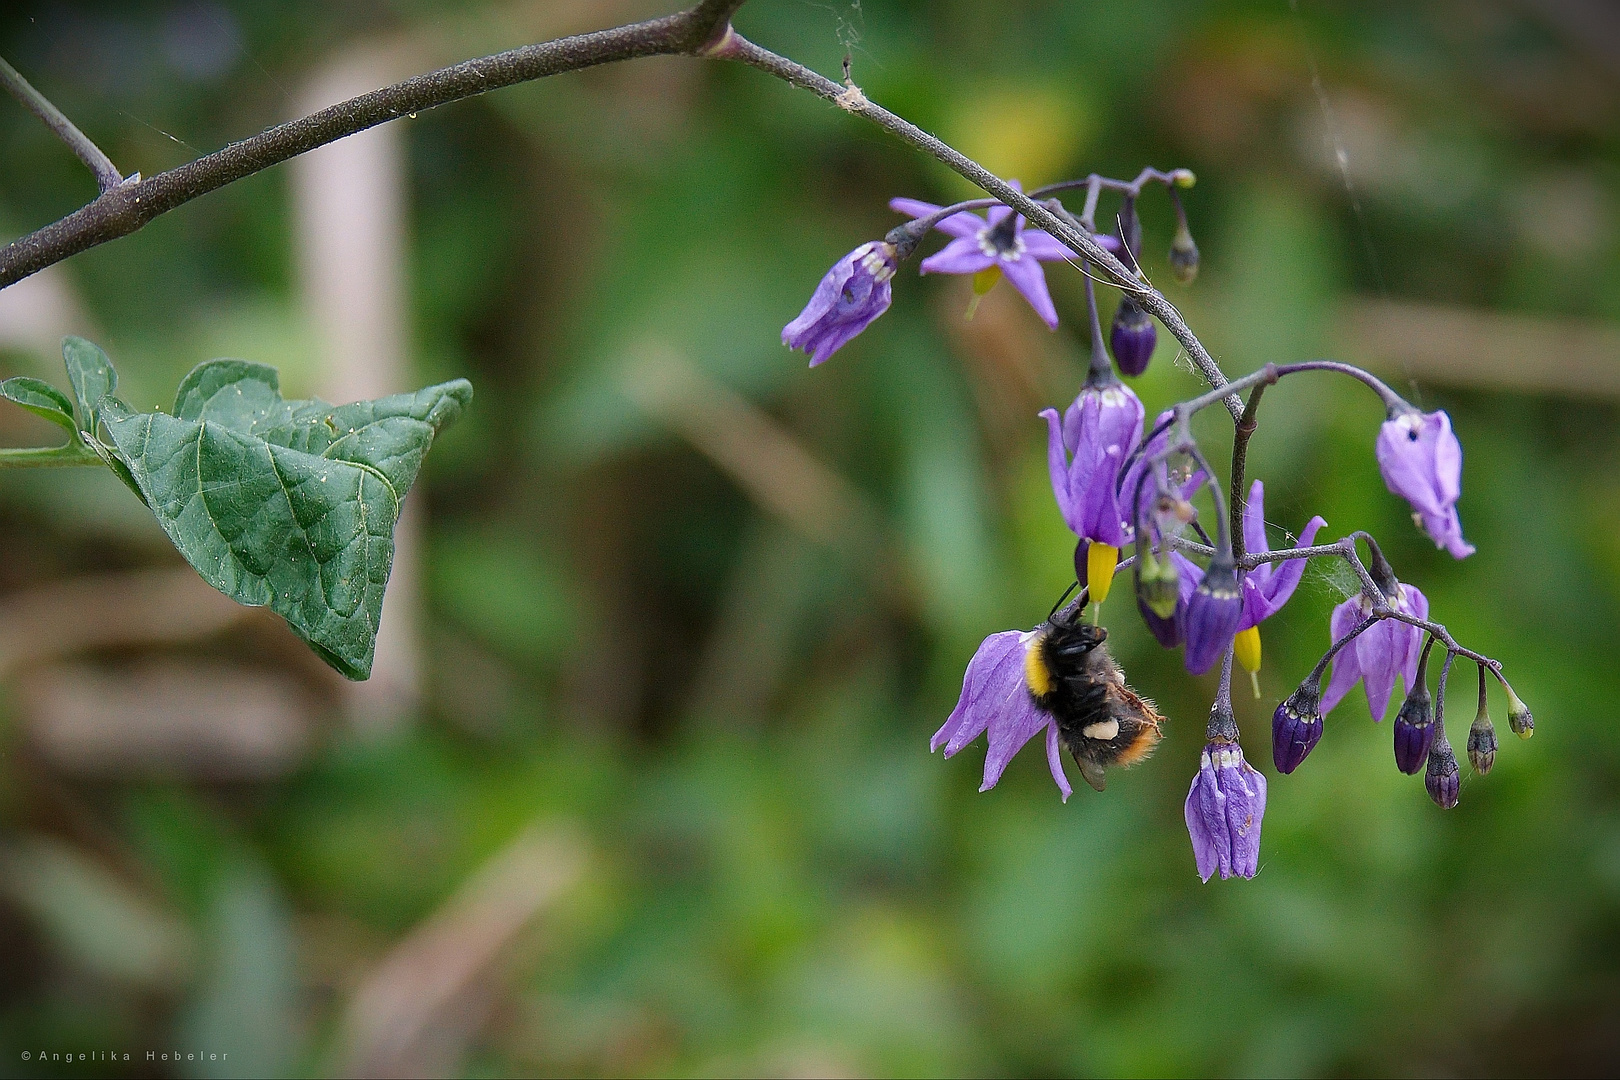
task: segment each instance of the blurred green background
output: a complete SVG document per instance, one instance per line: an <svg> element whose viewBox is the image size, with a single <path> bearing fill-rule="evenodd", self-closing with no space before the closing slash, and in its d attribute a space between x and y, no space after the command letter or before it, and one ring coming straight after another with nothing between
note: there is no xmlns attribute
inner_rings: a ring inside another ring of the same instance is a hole
<svg viewBox="0 0 1620 1080"><path fill-rule="evenodd" d="M1498 657L1538 718L1538 738L1505 739L1492 775L1465 781L1453 812L1394 766L1359 692L1330 717L1321 748L1291 777L1271 776L1268 717L1325 646L1342 574L1314 567L1287 611L1266 624L1262 700L1236 700L1250 758L1271 779L1260 872L1253 881L1199 883L1181 815L1213 679L1157 648L1120 592L1103 609L1130 679L1170 717L1150 762L1060 803L1037 747L979 795L983 741L947 763L926 751L986 633L1038 622L1071 574L1044 467L1046 405L1062 406L1085 368L1083 292L1078 272L1048 268L1063 325L1050 334L1004 283L969 321L967 283L901 270L892 311L812 373L778 341L832 260L895 223L887 199L967 195L964 183L860 122L744 67L663 58L541 81L395 123L381 168L398 184L395 311L402 370L369 375L370 340L335 348L310 311L363 268L321 248L288 165L217 192L0 295L0 372L62 379L54 342L81 332L107 348L135 405L163 403L192 364L223 354L279 365L289 393L326 392L360 376L410 383L468 376L478 396L444 435L412 499L415 657L393 665L398 693L369 699L336 683L272 617L220 612L135 501L107 474L0 474L0 1075L543 1074L1604 1074L1620 1067L1620 21L1602 0L1485 0L1477 3L752 0L736 20L761 43L835 74L847 49L856 81L874 98L1025 184L1186 165L1199 174L1186 200L1204 259L1199 281L1171 284L1164 254L1173 221L1161 192L1144 198L1147 266L1231 374L1320 354L1370 364L1426 408L1448 408L1464 446L1465 535L1480 549L1458 564L1426 542L1382 484L1372 454L1378 401L1354 384L1298 379L1268 393L1250 465L1266 482L1273 543L1315 514L1380 538L1463 643ZM664 11L646 0L7 3L0 49L128 171L151 175L302 111L338 77L394 79L436 64ZM0 234L46 224L95 194L91 177L10 101L0 101ZM1139 389L1150 413L1200 388L1166 333ZM10 446L50 441L49 428L17 414L0 417ZM1460 730L1472 709L1473 668L1461 666L1451 700ZM1199 430L1219 463L1230 435L1218 411ZM38 1061L39 1053L129 1053L132 1061Z"/></svg>

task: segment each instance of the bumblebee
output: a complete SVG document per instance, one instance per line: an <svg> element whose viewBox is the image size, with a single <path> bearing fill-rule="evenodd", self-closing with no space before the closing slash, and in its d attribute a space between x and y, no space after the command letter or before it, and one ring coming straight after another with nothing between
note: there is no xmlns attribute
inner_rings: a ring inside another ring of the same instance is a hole
<svg viewBox="0 0 1620 1080"><path fill-rule="evenodd" d="M1153 705L1126 684L1124 674L1105 647L1106 629L1080 621L1086 598L1083 592L1080 603L1061 613L1055 610L1025 653L1025 680L1035 706L1055 720L1061 741L1074 758L1084 779L1098 792L1105 790L1107 767L1127 767L1146 758L1160 740L1162 718Z"/></svg>

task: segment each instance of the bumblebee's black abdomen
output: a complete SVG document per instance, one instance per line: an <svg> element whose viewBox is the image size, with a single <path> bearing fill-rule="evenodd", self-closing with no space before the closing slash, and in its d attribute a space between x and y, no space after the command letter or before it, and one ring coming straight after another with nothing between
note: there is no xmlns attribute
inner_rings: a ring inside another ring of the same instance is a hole
<svg viewBox="0 0 1620 1080"><path fill-rule="evenodd" d="M1124 677L1103 645L1107 631L1087 624L1056 622L1043 627L1038 643L1026 653L1025 672L1033 703L1055 721L1061 741L1075 759L1087 781L1101 791L1104 767L1130 764L1145 756L1159 739L1158 714L1125 686Z"/></svg>

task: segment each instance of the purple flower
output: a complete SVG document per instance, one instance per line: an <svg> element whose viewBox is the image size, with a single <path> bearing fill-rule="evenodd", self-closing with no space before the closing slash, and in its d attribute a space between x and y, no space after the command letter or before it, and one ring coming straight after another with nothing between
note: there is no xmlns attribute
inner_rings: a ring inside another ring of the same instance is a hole
<svg viewBox="0 0 1620 1080"><path fill-rule="evenodd" d="M1039 414L1049 425L1048 463L1054 496L1067 525L1078 537L1120 548L1128 539L1128 526L1122 519L1118 483L1120 467L1140 439L1145 412L1141 401L1130 388L1116 381L1107 385L1086 385L1061 418L1053 408Z"/></svg>
<svg viewBox="0 0 1620 1080"><path fill-rule="evenodd" d="M1406 499L1413 508L1415 521L1434 542L1460 560L1476 550L1463 539L1455 504L1459 498L1462 454L1459 441L1453 433L1448 415L1442 410L1427 415L1410 408L1383 422L1376 444L1376 454L1382 474L1390 491Z"/></svg>
<svg viewBox="0 0 1620 1080"><path fill-rule="evenodd" d="M1192 841L1198 873L1205 882L1218 870L1223 880L1235 875L1252 878L1257 871L1262 818L1266 801L1266 778L1247 764L1237 743L1209 742L1201 755L1199 772L1194 778L1185 806L1185 818Z"/></svg>
<svg viewBox="0 0 1620 1080"><path fill-rule="evenodd" d="M1321 699L1321 714L1326 715L1342 700L1359 679L1363 681L1371 714L1375 721L1382 721L1397 675L1401 675L1409 694L1415 683L1423 633L1420 629L1395 619L1386 619L1371 627L1343 648L1334 658L1332 674ZM1363 596L1358 595L1337 606L1330 617L1330 638L1335 642L1347 634L1370 614L1370 605ZM1427 619L1429 608L1428 600L1415 586L1398 583L1389 601L1395 609L1418 618Z"/></svg>
<svg viewBox="0 0 1620 1080"><path fill-rule="evenodd" d="M1277 563L1263 563L1246 574L1243 583L1244 617L1238 626L1241 631L1256 626L1279 611L1293 595L1303 575L1306 559L1292 559ZM1254 480L1243 514L1243 533L1246 550L1249 554L1270 552L1265 530L1263 482ZM1312 516L1294 547L1301 548L1311 546L1318 531L1327 524L1321 516Z"/></svg>
<svg viewBox="0 0 1620 1080"><path fill-rule="evenodd" d="M873 241L862 245L840 260L827 272L804 310L782 330L783 343L793 349L801 349L811 356L810 367L819 365L863 330L891 305L891 278L897 269L897 252L894 245L885 241Z"/></svg>
<svg viewBox="0 0 1620 1080"><path fill-rule="evenodd" d="M1040 264L1044 261L1067 261L1075 256L1060 242L1042 230L1026 230L1024 218L1003 205L990 207L986 219L964 210L939 221L934 227L954 238L943 249L921 262L921 273L975 274L994 268L1003 273L1024 296L1049 327L1056 328L1058 320ZM906 198L891 199L891 209L920 219L941 209L937 205ZM1009 184L1021 191L1016 179Z"/></svg>
<svg viewBox="0 0 1620 1080"><path fill-rule="evenodd" d="M1038 632L1003 631L984 640L967 667L961 696L953 712L931 740L930 751L944 747L948 759L988 730L988 745L981 792L994 787L1016 752L1044 728L1046 732L1046 751L1049 768L1065 802L1072 792L1061 763L1059 735L1054 719L1035 705L1025 678L1026 651L1038 643Z"/></svg>
<svg viewBox="0 0 1620 1080"><path fill-rule="evenodd" d="M1132 377L1140 376L1147 369L1156 345L1156 329L1151 317L1129 296L1124 296L1118 305L1110 329L1110 347L1121 372Z"/></svg>
<svg viewBox="0 0 1620 1080"><path fill-rule="evenodd" d="M1154 427L1160 429L1145 445L1117 484L1121 509L1129 507L1135 498L1137 509L1130 519L1133 526L1147 522L1151 541L1157 546L1166 532L1177 533L1190 522L1192 512L1189 501L1208 478L1200 468L1184 480L1179 476L1171 478L1168 463L1162 460L1149 465L1150 460L1163 453L1169 447L1171 410L1166 410L1157 416ZM1174 515L1161 520L1160 509L1174 510ZM1161 506L1161 496L1168 494L1175 496Z"/></svg>
<svg viewBox="0 0 1620 1080"><path fill-rule="evenodd" d="M1089 381L1061 418L1053 408L1039 413L1049 424L1049 473L1055 499L1067 526L1082 540L1089 541L1087 578L1092 601L1100 603L1108 594L1119 550L1128 540L1128 525L1122 521L1118 485L1121 464L1140 440L1145 411L1138 397L1108 371L1106 381Z"/></svg>
<svg viewBox="0 0 1620 1080"><path fill-rule="evenodd" d="M1185 618L1185 667L1191 674L1204 674L1221 658L1232 643L1245 610L1240 579L1228 553L1217 553L1188 603Z"/></svg>

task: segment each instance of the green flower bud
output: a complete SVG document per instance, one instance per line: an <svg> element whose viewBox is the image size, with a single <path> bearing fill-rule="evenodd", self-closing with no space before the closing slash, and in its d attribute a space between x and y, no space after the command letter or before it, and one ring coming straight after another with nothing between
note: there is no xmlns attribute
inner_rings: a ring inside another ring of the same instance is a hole
<svg viewBox="0 0 1620 1080"><path fill-rule="evenodd" d="M1185 285L1193 282L1197 275L1199 264L1199 254L1197 246L1185 224L1180 224L1175 234L1169 253L1169 260L1172 272L1178 282Z"/></svg>
<svg viewBox="0 0 1620 1080"><path fill-rule="evenodd" d="M1147 608L1164 620L1174 616L1179 599L1179 573L1173 561L1168 559L1161 561L1156 558L1151 549L1144 548L1136 566L1136 581L1138 597Z"/></svg>
<svg viewBox="0 0 1620 1080"><path fill-rule="evenodd" d="M1507 716L1510 729L1522 739L1532 738L1534 731L1534 722L1530 709L1504 681L1503 685L1508 699L1508 711Z"/></svg>

